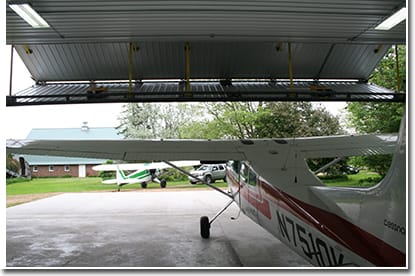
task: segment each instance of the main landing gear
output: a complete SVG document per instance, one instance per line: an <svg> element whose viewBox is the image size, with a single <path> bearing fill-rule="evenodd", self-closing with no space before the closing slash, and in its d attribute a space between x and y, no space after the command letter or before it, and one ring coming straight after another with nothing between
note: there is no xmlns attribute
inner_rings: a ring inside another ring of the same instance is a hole
<svg viewBox="0 0 415 276"><path fill-rule="evenodd" d="M124 184L118 184L118 187L117 192L120 192L122 186L126 185Z"/></svg>
<svg viewBox="0 0 415 276"><path fill-rule="evenodd" d="M153 181L159 183L161 188L166 188L167 184L166 180L163 180L165 179L159 181L159 180L155 178L154 180L153 178ZM147 182L143 182L142 181L141 186L143 189L147 188L148 183Z"/></svg>
<svg viewBox="0 0 415 276"><path fill-rule="evenodd" d="M162 188L166 188L167 183L165 179L162 179L160 182L160 187Z"/></svg>
<svg viewBox="0 0 415 276"><path fill-rule="evenodd" d="M210 237L210 228L212 224L230 205L235 201L234 198L235 195L225 192L217 187L212 185L212 184L205 180L195 176L184 170L165 160L162 161L165 162L165 163L186 175L196 179L200 182L201 182L213 189L225 195L230 198L230 200L223 209L220 210L211 220L206 216L202 216L200 219L200 233L202 238L207 239ZM235 219L237 218L231 217L231 219Z"/></svg>
<svg viewBox="0 0 415 276"><path fill-rule="evenodd" d="M223 209L221 209L209 222L209 218L206 216L202 216L200 219L200 233L202 238L207 239L210 237L210 228L212 223L234 202L233 196L232 199L227 203ZM235 219L233 216L231 219Z"/></svg>

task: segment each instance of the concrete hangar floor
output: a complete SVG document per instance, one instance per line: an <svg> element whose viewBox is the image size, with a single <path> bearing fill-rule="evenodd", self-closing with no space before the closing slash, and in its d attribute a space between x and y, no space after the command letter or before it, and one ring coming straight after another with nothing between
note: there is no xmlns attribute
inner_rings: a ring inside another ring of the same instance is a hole
<svg viewBox="0 0 415 276"><path fill-rule="evenodd" d="M271 235L242 214L237 220L230 220L230 216L237 216L238 208L232 205L212 226L210 240L200 238L199 219L202 215L213 216L229 201L226 197L214 191L180 191L158 192L145 191L141 192L99 193L68 193L8 208L6 212L7 219L6 226L6 267L82 267L112 268L179 267L276 267L301 267L310 265Z"/></svg>

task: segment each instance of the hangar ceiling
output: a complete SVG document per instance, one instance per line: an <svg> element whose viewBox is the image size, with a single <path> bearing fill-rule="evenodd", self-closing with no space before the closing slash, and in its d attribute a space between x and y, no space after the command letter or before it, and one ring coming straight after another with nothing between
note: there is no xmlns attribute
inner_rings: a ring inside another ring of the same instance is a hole
<svg viewBox="0 0 415 276"><path fill-rule="evenodd" d="M49 23L50 28L34 29L7 6L6 13L6 42L13 45L34 79L44 87L53 82L129 81L142 82L148 80L183 80L188 84L186 91L198 90L194 81L228 80L227 84L232 85L232 80L245 81L268 80L272 83L279 80L290 80L290 89L299 92L295 88L298 79L312 80L314 84L322 80L348 80L367 81L375 67L392 44L406 44L406 20L389 30L375 30L377 24L407 4L401 0L382 0L346 1L342 0L260 1L68 1L31 0L29 4ZM135 87L117 86L116 92L143 92ZM13 105L19 102L15 96L28 95L17 93L7 103ZM334 87L318 88L336 93ZM165 88L163 83L161 90L154 86L152 91L159 92ZM53 89L43 89L43 91L56 91L56 82ZM30 89L32 95L37 95L38 90ZM68 92L66 83L60 91ZM362 89L364 93L374 91L369 89ZM111 85L103 88L111 92ZM120 101L128 101L124 94ZM174 87L171 92L182 92Z"/></svg>

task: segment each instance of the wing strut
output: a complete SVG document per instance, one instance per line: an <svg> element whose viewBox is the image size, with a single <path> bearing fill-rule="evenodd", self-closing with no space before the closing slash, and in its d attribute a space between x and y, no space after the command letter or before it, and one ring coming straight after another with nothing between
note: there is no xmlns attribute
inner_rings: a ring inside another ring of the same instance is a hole
<svg viewBox="0 0 415 276"><path fill-rule="evenodd" d="M315 176L316 175L321 172L325 170L331 166L339 162L345 158L343 157L338 157L336 158L320 168L315 171L314 172Z"/></svg>

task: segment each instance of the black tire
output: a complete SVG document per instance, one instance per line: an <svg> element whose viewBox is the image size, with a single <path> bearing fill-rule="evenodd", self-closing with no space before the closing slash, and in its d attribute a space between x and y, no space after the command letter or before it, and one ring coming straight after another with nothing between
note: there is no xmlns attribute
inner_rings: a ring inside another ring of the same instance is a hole
<svg viewBox="0 0 415 276"><path fill-rule="evenodd" d="M208 176L205 176L205 182L209 184L215 183L214 182L214 181L210 175L206 175Z"/></svg>
<svg viewBox="0 0 415 276"><path fill-rule="evenodd" d="M209 220L207 216L202 216L200 219L200 233L202 238L207 239L210 237L210 227Z"/></svg>
<svg viewBox="0 0 415 276"><path fill-rule="evenodd" d="M193 185L197 184L197 182L190 181L191 184Z"/></svg>
<svg viewBox="0 0 415 276"><path fill-rule="evenodd" d="M166 179L165 181L164 179L160 181L160 187L162 188L166 188L167 184Z"/></svg>
<svg viewBox="0 0 415 276"><path fill-rule="evenodd" d="M143 189L147 188L147 183L146 182L142 182L141 185L141 186Z"/></svg>

